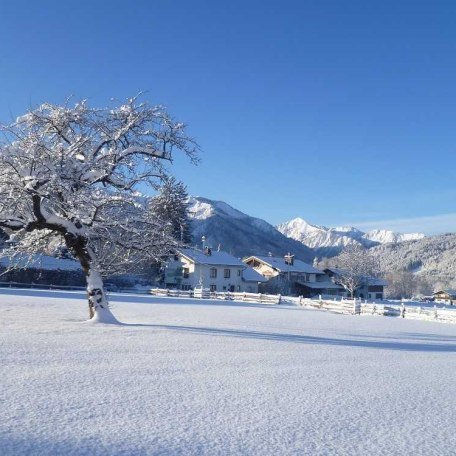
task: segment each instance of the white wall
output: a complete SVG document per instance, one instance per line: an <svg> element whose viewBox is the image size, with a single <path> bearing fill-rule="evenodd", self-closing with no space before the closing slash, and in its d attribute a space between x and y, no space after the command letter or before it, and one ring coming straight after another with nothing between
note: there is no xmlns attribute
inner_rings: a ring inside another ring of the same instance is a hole
<svg viewBox="0 0 456 456"><path fill-rule="evenodd" d="M180 285L174 285L182 289L193 289L202 283L204 288L211 288L211 285L215 286L215 292L230 291L233 286L235 291L258 293L258 284L255 282L246 282L242 280L242 272L246 266L211 265L196 265L183 257L178 261L171 260L168 264L168 269L183 268L188 268L188 278L182 277ZM230 277L225 279L225 269L230 270ZM211 277L211 268L216 270L216 277ZM174 286L172 283L170 286Z"/></svg>

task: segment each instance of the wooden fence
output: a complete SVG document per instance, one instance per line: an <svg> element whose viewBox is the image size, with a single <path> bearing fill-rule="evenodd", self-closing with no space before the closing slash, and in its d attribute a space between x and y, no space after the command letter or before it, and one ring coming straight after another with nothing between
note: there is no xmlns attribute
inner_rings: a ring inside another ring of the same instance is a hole
<svg viewBox="0 0 456 456"><path fill-rule="evenodd" d="M355 315L360 313L360 302L356 300L318 300L299 297L292 300L292 302L298 303L300 306L316 308L317 309L326 310L334 313Z"/></svg>
<svg viewBox="0 0 456 456"><path fill-rule="evenodd" d="M360 300L352 300L348 299L336 300L330 300L308 299L300 297L301 298L293 298L291 301L305 307L310 307L341 314L358 315L369 315L392 316L412 319L450 323L456 324L456 309L441 308L433 307L424 307L401 304L402 305L396 305L360 302Z"/></svg>
<svg viewBox="0 0 456 456"><path fill-rule="evenodd" d="M214 292L204 289L189 290L187 291L181 290L163 289L155 288L150 290L150 294L156 296L179 297L192 298L236 301L257 303L266 304L279 304L281 301L281 295L270 295L268 294L240 292Z"/></svg>

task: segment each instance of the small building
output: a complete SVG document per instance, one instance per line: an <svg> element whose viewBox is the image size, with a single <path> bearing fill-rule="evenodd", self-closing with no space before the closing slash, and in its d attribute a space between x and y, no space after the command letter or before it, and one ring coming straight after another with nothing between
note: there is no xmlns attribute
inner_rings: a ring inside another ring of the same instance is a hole
<svg viewBox="0 0 456 456"><path fill-rule="evenodd" d="M344 294L343 287L335 283L322 271L298 259L295 259L293 255L288 254L283 257L263 256L251 256L242 260L269 281L263 286L270 290L274 289L284 294L311 297L321 295L339 296Z"/></svg>
<svg viewBox="0 0 456 456"><path fill-rule="evenodd" d="M382 300L384 299L384 289L388 284L385 280L367 275L363 277L362 284L358 288L355 293L355 297L363 299ZM338 277L341 273L341 268L328 268L324 270L324 271L329 278L335 283L338 283Z"/></svg>
<svg viewBox="0 0 456 456"><path fill-rule="evenodd" d="M188 248L177 250L174 256L170 258L165 269L165 286L168 288L175 288L185 290L193 290L197 287L207 288L211 291L223 292L224 291L258 293L258 287L259 283L264 282L265 278L252 269L245 265L241 260L226 252L222 251L213 251L209 248L205 248L204 251Z"/></svg>
<svg viewBox="0 0 456 456"><path fill-rule="evenodd" d="M435 302L442 303L449 305L456 305L456 290L450 289L446 290L440 290L436 292L433 293L433 297Z"/></svg>

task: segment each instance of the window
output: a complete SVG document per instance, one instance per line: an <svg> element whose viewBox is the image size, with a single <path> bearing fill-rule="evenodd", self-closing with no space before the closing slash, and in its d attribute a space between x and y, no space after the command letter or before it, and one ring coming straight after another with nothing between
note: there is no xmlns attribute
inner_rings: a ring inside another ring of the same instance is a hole
<svg viewBox="0 0 456 456"><path fill-rule="evenodd" d="M224 269L224 278L230 278L230 269Z"/></svg>
<svg viewBox="0 0 456 456"><path fill-rule="evenodd" d="M241 276L241 272L243 271L239 270L237 272L237 276L240 277Z"/></svg>
<svg viewBox="0 0 456 456"><path fill-rule="evenodd" d="M215 284L211 284L210 287L210 292L216 292L216 286Z"/></svg>
<svg viewBox="0 0 456 456"><path fill-rule="evenodd" d="M223 286L223 291L226 291L227 287L226 289L226 286Z"/></svg>
<svg viewBox="0 0 456 456"><path fill-rule="evenodd" d="M210 271L210 278L216 278L217 276L217 269L215 268L211 268Z"/></svg>
<svg viewBox="0 0 456 456"><path fill-rule="evenodd" d="M189 278L189 268L183 268L183 278Z"/></svg>
<svg viewBox="0 0 456 456"><path fill-rule="evenodd" d="M230 285L229 290L230 292L234 292L235 290L235 286L234 285Z"/></svg>
<svg viewBox="0 0 456 456"><path fill-rule="evenodd" d="M187 291L191 289L191 285L187 284L183 284L181 288L182 288L183 291Z"/></svg>
<svg viewBox="0 0 456 456"><path fill-rule="evenodd" d="M240 292L241 291L241 287L239 284L237 287L237 292Z"/></svg>

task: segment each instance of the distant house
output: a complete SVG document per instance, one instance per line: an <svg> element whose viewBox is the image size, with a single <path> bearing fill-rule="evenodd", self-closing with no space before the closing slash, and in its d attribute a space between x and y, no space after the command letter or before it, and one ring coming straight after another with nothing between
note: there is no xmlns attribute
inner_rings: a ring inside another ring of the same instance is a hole
<svg viewBox="0 0 456 456"><path fill-rule="evenodd" d="M440 303L442 303L450 305L455 305L456 303L456 290L451 289L449 290L440 290L434 293L433 292L434 301Z"/></svg>
<svg viewBox="0 0 456 456"><path fill-rule="evenodd" d="M355 296L364 299L369 299L380 300L384 299L384 288L389 284L382 279L369 276L366 275L361 286L356 290ZM335 283L338 283L338 277L341 273L341 269L337 268L328 268L324 270L324 271L329 278Z"/></svg>
<svg viewBox="0 0 456 456"><path fill-rule="evenodd" d="M201 286L212 291L250 292L253 293L258 293L258 284L266 280L263 276L247 266L240 260L228 253L223 251L213 251L209 248L205 248L204 251L187 248L178 250L176 253L168 262L165 269L165 284L167 288L176 288L184 290L191 290Z"/></svg>
<svg viewBox="0 0 456 456"><path fill-rule="evenodd" d="M334 282L322 271L317 269L301 260L295 259L293 255L288 254L283 257L263 256L251 256L242 260L269 281L267 284L268 288L276 288L285 294L309 297L320 295L327 295L336 296L343 295L344 291L343 287Z"/></svg>

